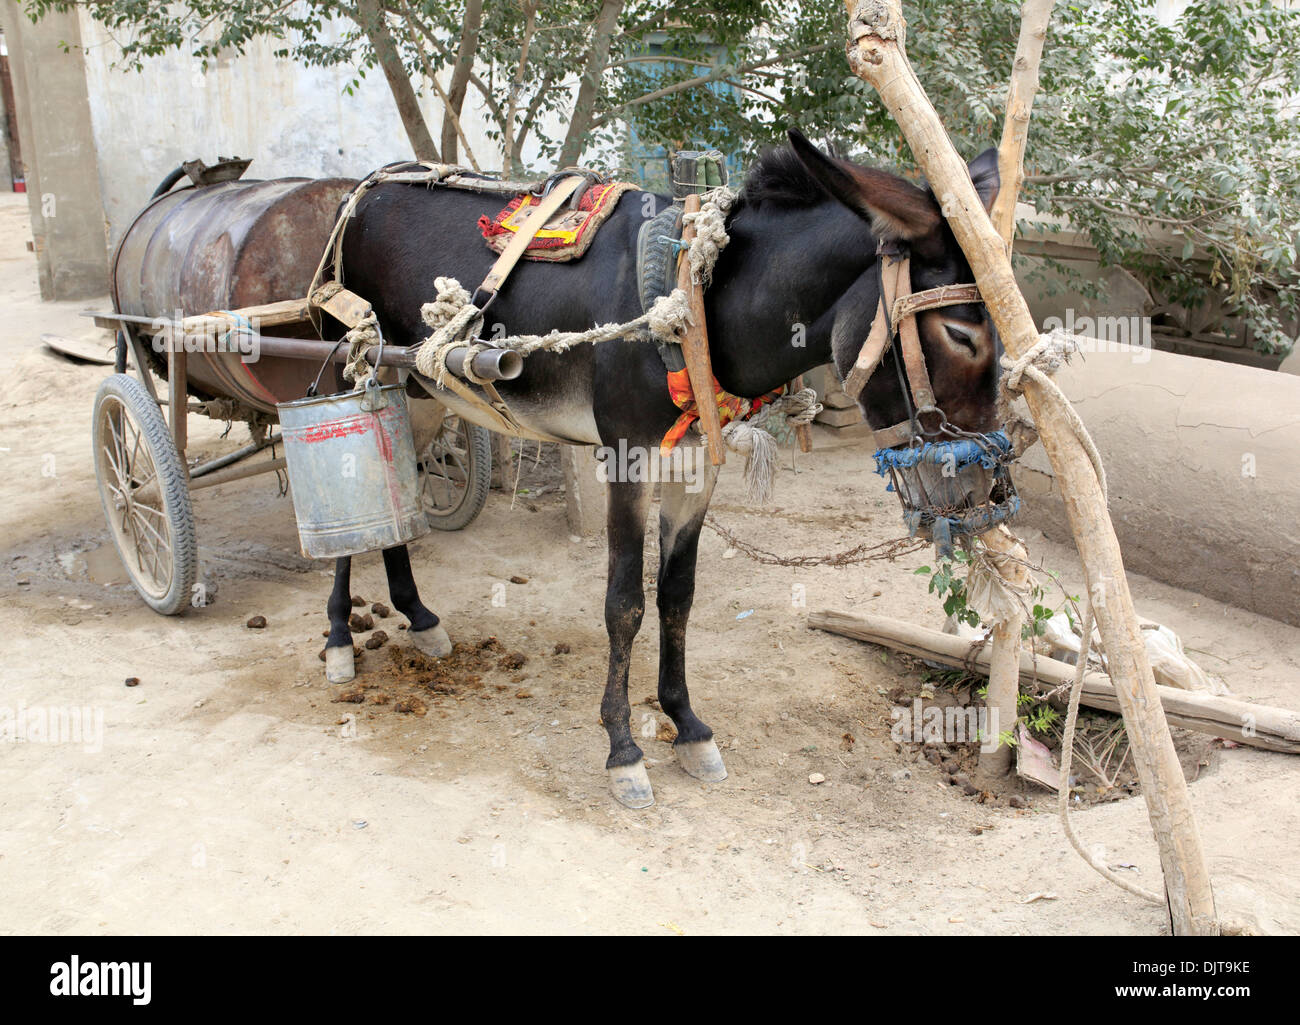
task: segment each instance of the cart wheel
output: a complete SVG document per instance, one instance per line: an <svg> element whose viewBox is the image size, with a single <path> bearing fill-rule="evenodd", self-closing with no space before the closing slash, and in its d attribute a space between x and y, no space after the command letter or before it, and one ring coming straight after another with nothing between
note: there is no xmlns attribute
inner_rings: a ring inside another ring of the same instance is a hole
<svg viewBox="0 0 1300 1025"><path fill-rule="evenodd" d="M134 377L115 373L104 380L96 395L92 430L96 476L105 516L121 559L137 591L150 607L163 615L174 615L188 608L197 573L197 544L186 469L157 403Z"/></svg>
<svg viewBox="0 0 1300 1025"><path fill-rule="evenodd" d="M491 481L491 431L449 413L443 420L438 432L417 458L421 480L422 501L431 526L446 531L458 530L469 524L481 511L486 501Z"/></svg>

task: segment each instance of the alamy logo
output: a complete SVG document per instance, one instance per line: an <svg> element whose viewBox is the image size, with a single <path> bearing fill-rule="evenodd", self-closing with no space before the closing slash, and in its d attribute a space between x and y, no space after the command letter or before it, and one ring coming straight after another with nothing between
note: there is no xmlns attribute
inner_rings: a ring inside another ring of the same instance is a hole
<svg viewBox="0 0 1300 1025"><path fill-rule="evenodd" d="M55 962L50 969L51 974L50 993L55 996L130 996L134 1005L142 1006L151 1003L151 962L81 962L79 956L73 955L68 962Z"/></svg>

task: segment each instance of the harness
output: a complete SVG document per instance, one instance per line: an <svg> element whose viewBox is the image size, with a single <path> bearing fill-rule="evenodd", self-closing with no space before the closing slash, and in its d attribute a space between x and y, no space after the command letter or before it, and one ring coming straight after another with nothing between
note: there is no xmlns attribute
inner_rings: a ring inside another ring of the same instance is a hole
<svg viewBox="0 0 1300 1025"><path fill-rule="evenodd" d="M972 283L948 285L916 292L911 291L910 254L904 243L883 240L878 243L876 269L879 297L877 309L868 335L843 386L848 395L855 401L888 352L892 354L902 393L908 409L908 418L892 426L873 431L873 436L877 449L887 449L910 443L920 443L926 437L939 435L960 436L966 434L952 427L937 403L920 340L916 315L927 310L982 301L978 286ZM926 430L920 419L928 415L938 417L934 430Z"/></svg>

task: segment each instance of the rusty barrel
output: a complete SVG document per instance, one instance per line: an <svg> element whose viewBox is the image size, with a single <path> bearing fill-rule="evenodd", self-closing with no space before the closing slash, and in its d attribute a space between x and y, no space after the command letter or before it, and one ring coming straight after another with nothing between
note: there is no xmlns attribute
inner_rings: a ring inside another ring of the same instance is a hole
<svg viewBox="0 0 1300 1025"><path fill-rule="evenodd" d="M338 207L355 180L289 178L263 181L235 181L168 192L145 208L124 235L114 255L112 281L114 306L120 314L169 319L305 297L335 221ZM320 366L311 361L265 356L245 363L239 351L189 351L187 362L189 388L206 397L228 398L270 414L278 403L302 398ZM315 337L308 324L262 329L268 334L287 337Z"/></svg>

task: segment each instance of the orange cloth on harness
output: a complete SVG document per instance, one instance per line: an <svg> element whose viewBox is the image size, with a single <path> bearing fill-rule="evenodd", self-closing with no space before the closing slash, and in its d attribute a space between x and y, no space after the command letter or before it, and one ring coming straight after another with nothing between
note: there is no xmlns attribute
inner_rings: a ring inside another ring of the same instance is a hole
<svg viewBox="0 0 1300 1025"><path fill-rule="evenodd" d="M687 370L684 369L666 374L671 399L683 412L661 441L660 454L667 457L699 417L695 398ZM718 383L715 376L713 380L716 401L721 427L735 420L744 420L783 394L785 389L781 387L754 399L743 398L725 391Z"/></svg>

